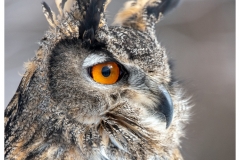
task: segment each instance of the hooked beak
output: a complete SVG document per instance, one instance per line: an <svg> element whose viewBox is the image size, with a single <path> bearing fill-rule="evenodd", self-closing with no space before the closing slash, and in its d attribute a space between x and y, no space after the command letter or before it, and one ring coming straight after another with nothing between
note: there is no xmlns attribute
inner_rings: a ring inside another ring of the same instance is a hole
<svg viewBox="0 0 240 160"><path fill-rule="evenodd" d="M161 104L157 107L160 109L161 113L163 113L166 119L166 130L169 127L172 121L173 115L173 111L174 109L171 97L167 90L166 89L163 85L160 85L159 88L163 96L161 98Z"/></svg>

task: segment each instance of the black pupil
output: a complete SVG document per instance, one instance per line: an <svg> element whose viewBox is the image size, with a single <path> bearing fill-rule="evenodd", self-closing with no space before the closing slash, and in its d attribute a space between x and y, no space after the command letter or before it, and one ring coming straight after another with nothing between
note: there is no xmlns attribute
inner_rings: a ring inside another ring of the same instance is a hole
<svg viewBox="0 0 240 160"><path fill-rule="evenodd" d="M110 70L109 66L104 66L102 69L102 74L104 77L108 77L111 73L111 68Z"/></svg>

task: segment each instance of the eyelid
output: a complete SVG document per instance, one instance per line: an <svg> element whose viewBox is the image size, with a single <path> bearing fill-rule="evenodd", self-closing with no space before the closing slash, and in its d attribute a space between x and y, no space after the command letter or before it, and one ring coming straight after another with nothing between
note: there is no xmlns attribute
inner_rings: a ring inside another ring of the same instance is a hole
<svg viewBox="0 0 240 160"><path fill-rule="evenodd" d="M84 67L82 68L87 68L100 63L104 63L104 62L108 61L109 58L103 55L93 54L89 55L84 61L82 66Z"/></svg>

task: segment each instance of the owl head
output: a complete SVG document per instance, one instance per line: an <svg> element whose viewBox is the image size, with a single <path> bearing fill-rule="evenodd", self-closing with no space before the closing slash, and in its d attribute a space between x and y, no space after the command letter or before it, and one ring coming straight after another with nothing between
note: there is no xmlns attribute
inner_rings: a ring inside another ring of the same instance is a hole
<svg viewBox="0 0 240 160"><path fill-rule="evenodd" d="M188 103L177 83L172 80L171 73L165 48L160 45L155 34L155 24L163 17L164 13L177 4L178 0L144 0L128 1L116 16L114 26L108 26L105 17L105 11L109 1L105 0L55 0L60 15L55 14L45 2L42 3L43 10L50 27L40 42L36 55L30 62L26 63L26 71L14 96L5 111L5 157L39 158L60 159L64 157L76 159L168 159L179 158L178 148L180 143L179 139L183 134L183 128L188 118Z"/></svg>

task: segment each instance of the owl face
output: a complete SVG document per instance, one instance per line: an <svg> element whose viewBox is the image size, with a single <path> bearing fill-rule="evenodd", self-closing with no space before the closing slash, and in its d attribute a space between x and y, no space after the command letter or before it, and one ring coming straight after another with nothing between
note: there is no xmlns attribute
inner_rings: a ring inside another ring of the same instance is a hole
<svg viewBox="0 0 240 160"><path fill-rule="evenodd" d="M164 62L163 52L148 35L140 31L135 31L131 28L113 27L109 30L113 35L111 41L103 48L86 49L81 40L77 39L67 40L60 41L50 52L48 68L49 89L53 102L53 107L57 107L57 112L64 113L65 118L73 124L65 130L72 132L80 129L82 125L90 126L97 134L102 136L100 130L95 128L101 128L105 134L123 132L123 139L134 136L133 140L143 143L143 136L147 139L151 136L152 140L158 140L161 132L166 130L171 124L173 113L173 109L172 98L166 88L167 80L158 78L166 76L164 70L168 69L167 63L158 68L158 61ZM123 150L131 147L122 140L117 136L112 136L111 141ZM57 117L55 121L60 121ZM75 134L76 138L80 134ZM58 128L62 128L61 124Z"/></svg>
<svg viewBox="0 0 240 160"><path fill-rule="evenodd" d="M20 84L16 94L5 111L5 153L5 157L11 158L17 156L26 159L36 157L42 159L46 158L53 159L67 157L75 159L170 159L179 158L176 153L184 122L187 118L185 111L178 109L187 106L187 102L183 99L181 90L172 80L167 56L165 50L158 42L155 36L154 25L159 19L163 11L163 7L172 3L162 3L158 1L144 1L128 2L125 7L116 17L117 26L108 26L104 16L107 2L103 0L81 1L66 1L56 0L60 15L56 20L55 15L47 4L43 2L43 10L51 28L40 42L40 47L32 61L27 64L27 70ZM63 6L72 6L70 9Z"/></svg>
<svg viewBox="0 0 240 160"><path fill-rule="evenodd" d="M106 118L105 115L109 110L116 108L120 109L125 106L136 106L131 108L133 113L142 110L149 111L149 116L155 113L160 120L168 126L170 125L173 110L172 106L161 107L161 103L171 104L171 98L167 101L166 97L170 97L169 93L163 91L164 86L167 82L164 78L160 79L158 77L170 76L162 71L168 70L168 64L159 66L159 61L163 63L165 57L163 57L164 52L155 44L151 37L144 33L130 28L112 27L110 30L113 36L106 48L94 49L85 49L82 45L82 41L77 39L69 40L64 40L58 43L51 52L49 60L49 71L48 75L50 80L49 87L54 101L61 105L66 112L75 115L71 117L79 122L86 123L93 123L98 124L102 119ZM130 114L126 112L124 116Z"/></svg>

